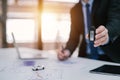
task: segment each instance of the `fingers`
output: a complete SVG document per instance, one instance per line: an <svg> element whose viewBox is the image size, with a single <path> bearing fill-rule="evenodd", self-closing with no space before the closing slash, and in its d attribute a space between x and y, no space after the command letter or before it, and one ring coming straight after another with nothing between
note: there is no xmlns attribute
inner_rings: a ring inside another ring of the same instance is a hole
<svg viewBox="0 0 120 80"><path fill-rule="evenodd" d="M99 26L96 30L96 34L94 43L94 47L99 47L97 46L104 45L108 40L108 30L103 26Z"/></svg>
<svg viewBox="0 0 120 80"><path fill-rule="evenodd" d="M57 55L58 59L62 61L68 59L70 55L70 52L67 50L61 51L63 50L59 50Z"/></svg>
<svg viewBox="0 0 120 80"><path fill-rule="evenodd" d="M99 26L96 30L96 34L103 32L106 28L103 26Z"/></svg>
<svg viewBox="0 0 120 80"><path fill-rule="evenodd" d="M87 34L86 37L86 39L89 39L89 34Z"/></svg>
<svg viewBox="0 0 120 80"><path fill-rule="evenodd" d="M100 37L104 37L108 34L108 30L103 26L100 26L97 30L96 28L96 34L95 38L98 39L102 38Z"/></svg>
<svg viewBox="0 0 120 80"><path fill-rule="evenodd" d="M64 60L64 52L63 54L60 50L57 55L57 56L59 60Z"/></svg>

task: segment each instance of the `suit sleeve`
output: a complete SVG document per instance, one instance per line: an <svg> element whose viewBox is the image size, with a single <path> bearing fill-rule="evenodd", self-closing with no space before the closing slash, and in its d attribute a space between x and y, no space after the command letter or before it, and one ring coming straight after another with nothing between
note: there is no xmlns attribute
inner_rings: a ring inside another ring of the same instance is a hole
<svg viewBox="0 0 120 80"><path fill-rule="evenodd" d="M119 36L120 36L120 0L110 0L109 8L108 13L108 19L106 27L108 30L109 35L110 39L112 42Z"/></svg>
<svg viewBox="0 0 120 80"><path fill-rule="evenodd" d="M76 21L78 21L76 17L75 10L74 12L74 7L73 7L70 12L71 20L71 29L69 39L66 45L66 49L69 49L71 53L71 56L73 52L76 48L79 42L80 31L78 30L77 25L78 27L78 22Z"/></svg>
<svg viewBox="0 0 120 80"><path fill-rule="evenodd" d="M108 44L104 46L102 46L102 47L105 52L106 53L107 53L110 58L114 61L120 63L120 0L110 0L109 10L108 15L108 21L106 27L108 30L109 35L110 39L111 42Z"/></svg>

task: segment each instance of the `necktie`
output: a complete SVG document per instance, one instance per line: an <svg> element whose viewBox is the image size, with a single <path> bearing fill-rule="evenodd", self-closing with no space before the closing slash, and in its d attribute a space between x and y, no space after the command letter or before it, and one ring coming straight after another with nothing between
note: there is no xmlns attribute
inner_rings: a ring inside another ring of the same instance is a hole
<svg viewBox="0 0 120 80"><path fill-rule="evenodd" d="M88 41L88 45L90 49L90 54L88 56L89 58L94 59L98 59L98 53L97 55L98 51L97 53L97 49L98 48L94 47L94 42L92 41ZM86 18L87 22L87 28L89 32L91 25L91 14L89 6L90 8L90 6L87 2L86 7L86 16L87 20Z"/></svg>

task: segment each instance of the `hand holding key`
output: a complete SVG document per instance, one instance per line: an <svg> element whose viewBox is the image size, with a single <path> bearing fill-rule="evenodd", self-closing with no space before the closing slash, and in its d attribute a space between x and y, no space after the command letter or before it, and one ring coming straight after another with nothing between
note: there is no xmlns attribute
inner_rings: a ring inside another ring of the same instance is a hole
<svg viewBox="0 0 120 80"><path fill-rule="evenodd" d="M98 27L95 32L96 33L95 37L94 46L97 47L101 45L104 45L108 43L109 41L109 37L107 28L104 28L106 27L102 25Z"/></svg>
<svg viewBox="0 0 120 80"><path fill-rule="evenodd" d="M109 41L109 37L107 28L104 27L106 26L102 26L102 25L98 27L95 31L95 32L96 33L92 32L86 35L86 38L90 40L91 41L94 41L94 47L98 47L98 46L107 44ZM93 40L93 39L94 39L95 40Z"/></svg>

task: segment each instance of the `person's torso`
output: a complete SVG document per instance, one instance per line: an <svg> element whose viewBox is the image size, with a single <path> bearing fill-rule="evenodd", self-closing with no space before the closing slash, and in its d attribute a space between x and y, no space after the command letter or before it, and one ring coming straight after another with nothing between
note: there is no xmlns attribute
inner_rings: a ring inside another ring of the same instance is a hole
<svg viewBox="0 0 120 80"><path fill-rule="evenodd" d="M91 12L92 16L91 20L92 22L92 26L93 24L96 28L101 25L106 25L107 17L108 14L109 0L94 0L92 7L92 11ZM80 34L86 35L85 34L84 30L85 32L84 27L85 27L84 22L84 15L82 11L84 11L82 9L82 5L80 2L76 4L72 9L72 10L74 14L71 15L74 15L74 18L76 22L75 21L76 26L75 26L79 31L80 29ZM85 36L83 39L83 43L80 45L84 47L80 47L81 49L80 50L81 52L78 52L81 53L82 52L83 54L83 52L86 53L85 50L87 50L82 48L87 46L84 45L86 44L85 40Z"/></svg>

